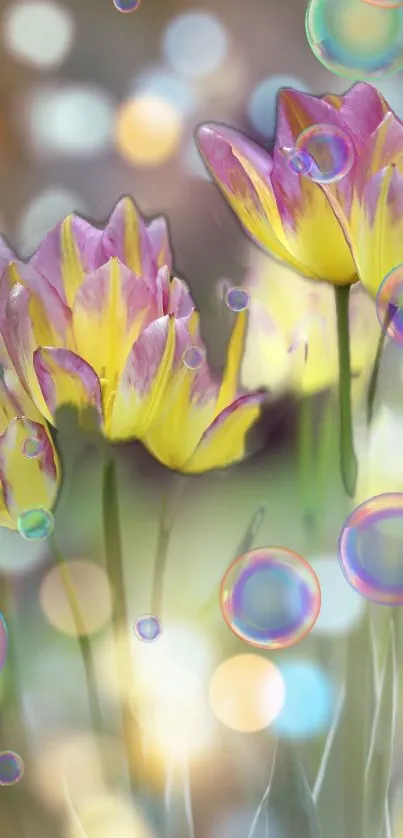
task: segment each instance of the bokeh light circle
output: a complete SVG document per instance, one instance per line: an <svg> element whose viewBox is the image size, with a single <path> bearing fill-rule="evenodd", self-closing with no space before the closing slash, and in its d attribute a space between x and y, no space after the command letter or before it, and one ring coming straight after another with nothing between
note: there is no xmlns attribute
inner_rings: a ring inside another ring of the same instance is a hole
<svg viewBox="0 0 403 838"><path fill-rule="evenodd" d="M24 0L9 5L3 20L3 37L7 49L23 64L44 69L53 69L60 66L68 56L74 41L74 22L72 14L63 6L50 0Z"/></svg>
<svg viewBox="0 0 403 838"><path fill-rule="evenodd" d="M374 78L397 72L403 68L403 8L380 8L360 0L338 0L337 4L328 0L310 0L306 14L306 31L308 42L315 56L327 69L340 76L345 76L356 80Z"/></svg>
<svg viewBox="0 0 403 838"><path fill-rule="evenodd" d="M317 620L312 630L312 635L322 635L326 637L345 635L354 629L363 618L365 613L365 600L348 585L340 569L337 553L310 559L310 563L319 580L321 591L321 609Z"/></svg>
<svg viewBox="0 0 403 838"><path fill-rule="evenodd" d="M24 765L20 756L15 752L7 750L0 751L0 786L12 786L19 782L22 778L24 771Z"/></svg>
<svg viewBox="0 0 403 838"><path fill-rule="evenodd" d="M276 116L278 95L282 89L291 88L308 94L309 90L301 80L293 76L286 76L271 76L260 81L251 93L247 108L249 121L253 127L261 136L269 139L275 136L276 122Z"/></svg>
<svg viewBox="0 0 403 838"><path fill-rule="evenodd" d="M320 612L321 596L319 581L311 567L301 556L287 549L278 547L265 547L252 550L238 557L229 567L222 581L220 591L220 606L223 617L229 628L241 639L253 646L264 649L280 649L296 644L312 629Z"/></svg>
<svg viewBox="0 0 403 838"><path fill-rule="evenodd" d="M403 534L403 493L386 493L368 499L355 509L347 519L343 527L339 541L339 560L342 571L347 581L362 597L381 605L395 606L403 604L403 569L402 556Z"/></svg>
<svg viewBox="0 0 403 838"><path fill-rule="evenodd" d="M143 167L161 165L171 158L178 148L183 133L183 116L173 104L162 97L154 94L143 93L135 96L124 103L117 114L115 130L115 140L118 151L127 162L136 166Z"/></svg>
<svg viewBox="0 0 403 838"><path fill-rule="evenodd" d="M230 287L226 293L225 297L225 301L228 308L232 311L236 313L242 312L248 308L250 299L249 293L244 289L240 287Z"/></svg>
<svg viewBox="0 0 403 838"><path fill-rule="evenodd" d="M329 183L337 181L346 176L352 167L354 160L354 149L351 141L345 132L333 125L316 124L303 131L299 136L295 145L296 154L303 155L304 164L310 159L312 163L304 173L310 179L319 183ZM295 158L291 155L291 161Z"/></svg>
<svg viewBox="0 0 403 838"><path fill-rule="evenodd" d="M52 513L48 510L40 507L23 511L19 517L17 523L18 530L23 538L27 540L34 541L44 540L50 536L54 528L54 519Z"/></svg>
<svg viewBox="0 0 403 838"><path fill-rule="evenodd" d="M108 579L104 568L88 560L74 559L62 566L52 567L45 576L41 585L39 598L43 612L50 624L59 631L70 636L85 636L93 634L101 630L110 619L112 611L112 599ZM76 624L66 592L66 581L73 593L79 609L81 625Z"/></svg>
<svg viewBox="0 0 403 838"><path fill-rule="evenodd" d="M403 264L400 264L391 270L385 278L379 288L376 299L376 310L379 322L383 330L394 342L403 348Z"/></svg>
<svg viewBox="0 0 403 838"><path fill-rule="evenodd" d="M163 630L162 623L157 616L150 614L142 614L135 622L133 628L134 633L138 640L148 643L154 642L160 638Z"/></svg>
<svg viewBox="0 0 403 838"><path fill-rule="evenodd" d="M247 733L260 731L272 724L283 706L285 694L284 683L280 673L275 665L258 654L244 654L234 656L226 660L218 666L210 680L209 687L209 698L210 706L217 719L230 729Z"/></svg>
<svg viewBox="0 0 403 838"><path fill-rule="evenodd" d="M278 662L278 668L285 686L285 697L283 705L273 724L273 731L282 738L289 739L307 740L323 734L329 727L331 723L335 705L336 693L333 683L324 669L310 660L296 659Z"/></svg>
<svg viewBox="0 0 403 838"><path fill-rule="evenodd" d="M6 622L1 612L0 613L0 673L2 669L3 669L7 659L8 643L8 632Z"/></svg>
<svg viewBox="0 0 403 838"><path fill-rule="evenodd" d="M112 0L114 7L120 12L125 13L129 13L137 10L140 6L142 0Z"/></svg>
<svg viewBox="0 0 403 838"><path fill-rule="evenodd" d="M208 11L195 9L190 11L184 12L169 21L163 33L162 44L163 53L166 65L179 74L189 78L199 78L209 75L218 70L225 58L227 50L227 37L226 30L215 15Z"/></svg>
<svg viewBox="0 0 403 838"><path fill-rule="evenodd" d="M201 368L205 360L206 355L205 348L198 346L189 346L185 351L183 355L183 363L186 368L192 371L195 371Z"/></svg>

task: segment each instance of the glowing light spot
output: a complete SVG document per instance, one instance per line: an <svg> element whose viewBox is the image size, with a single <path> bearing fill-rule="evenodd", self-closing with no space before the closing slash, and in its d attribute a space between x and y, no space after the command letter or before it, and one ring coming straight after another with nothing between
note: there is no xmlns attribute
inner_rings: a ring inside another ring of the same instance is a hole
<svg viewBox="0 0 403 838"><path fill-rule="evenodd" d="M269 661L258 655L252 654L234 656L220 664L211 678L209 688L209 697L211 709L216 716L225 726L240 732L254 732L264 729L272 723L280 711L284 700L284 685L283 680L277 668Z"/></svg>
<svg viewBox="0 0 403 838"><path fill-rule="evenodd" d="M115 139L118 152L130 163L138 167L159 165L166 162L177 150L182 134L183 127L181 116L173 105L161 98L154 95L141 95L126 102L119 111L116 121Z"/></svg>
<svg viewBox="0 0 403 838"><path fill-rule="evenodd" d="M279 670L283 679L285 688L285 699L284 704L274 723L273 728L281 737L293 739L308 739L323 734L330 725L335 702L335 691L332 683L325 672L319 667L309 661L300 660L286 661L279 664Z"/></svg>
<svg viewBox="0 0 403 838"><path fill-rule="evenodd" d="M224 61L227 49L227 36L224 28L220 22L213 14L200 10L194 10L183 13L169 22L163 34L163 41L162 45L164 58L168 66L179 74L192 78L199 78L209 75L217 70Z"/></svg>
<svg viewBox="0 0 403 838"><path fill-rule="evenodd" d="M55 187L41 193L26 207L21 216L18 240L20 253L24 257L29 257L47 233L60 221L72 212L86 213L86 208L81 198L73 193L62 188Z"/></svg>
<svg viewBox="0 0 403 838"><path fill-rule="evenodd" d="M61 65L67 57L73 44L74 32L73 18L67 9L49 0L29 0L29 2L14 2L6 11L3 21L3 36L7 49L20 61L24 64L45 69L53 69Z"/></svg>
<svg viewBox="0 0 403 838"><path fill-rule="evenodd" d="M54 567L49 571L42 583L40 593L41 606L48 621L59 631L70 636L89 635L99 631L107 622L110 618L112 609L110 589L105 570L92 562L81 560L68 561L66 568ZM74 595L79 609L82 622L82 626L77 626L70 607L66 591L66 580Z"/></svg>

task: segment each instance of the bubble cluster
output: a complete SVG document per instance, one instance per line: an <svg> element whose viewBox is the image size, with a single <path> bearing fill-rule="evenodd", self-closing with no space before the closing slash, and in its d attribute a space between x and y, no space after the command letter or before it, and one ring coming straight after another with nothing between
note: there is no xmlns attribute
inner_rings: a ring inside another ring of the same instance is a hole
<svg viewBox="0 0 403 838"><path fill-rule="evenodd" d="M310 0L306 15L306 33L309 44L316 57L327 69L340 76L345 76L357 80L378 77L397 72L403 68L403 9L382 7L360 0L340 0L336 3L331 0Z"/></svg>
<svg viewBox="0 0 403 838"><path fill-rule="evenodd" d="M376 299L376 310L379 322L383 330L394 342L403 347L403 264L400 264L390 271L381 284Z"/></svg>
<svg viewBox="0 0 403 838"><path fill-rule="evenodd" d="M185 350L183 357L183 362L184 366L190 370L194 371L199 369L203 365L206 355L206 353L203 347L195 346L190 346Z"/></svg>
<svg viewBox="0 0 403 838"><path fill-rule="evenodd" d="M308 128L299 135L295 145L295 153L288 158L291 168L296 158L305 170L301 169L300 172L314 181L320 183L328 183L337 181L344 177L350 170L354 161L354 151L352 143L346 133L337 127L329 124L316 124Z"/></svg>
<svg viewBox="0 0 403 838"><path fill-rule="evenodd" d="M280 547L266 547L252 550L238 557L229 567L222 581L220 591L220 606L223 617L229 628L240 638L252 646L267 649L280 649L296 644L311 630L319 614L321 601L320 586L316 575L307 562L296 553Z"/></svg>
<svg viewBox="0 0 403 838"><path fill-rule="evenodd" d="M0 786L12 786L19 782L22 778L24 771L24 765L20 756L16 752L6 750L4 751L0 751Z"/></svg>
<svg viewBox="0 0 403 838"><path fill-rule="evenodd" d="M228 308L233 312L238 313L243 311L247 309L249 305L249 296L248 292L244 289L240 287L232 287L227 290L225 297L225 301Z"/></svg>
<svg viewBox="0 0 403 838"><path fill-rule="evenodd" d="M6 662L7 657L8 645L8 635L7 626L5 620L3 616L0 611L0 673L3 668Z"/></svg>
<svg viewBox="0 0 403 838"><path fill-rule="evenodd" d="M383 605L394 606L403 604L403 572L402 555L403 533L403 493L386 493L369 499L356 508L345 522L339 541L339 558L341 569L347 581L355 591L368 600Z"/></svg>
<svg viewBox="0 0 403 838"><path fill-rule="evenodd" d="M116 9L121 12L126 13L132 12L136 10L140 7L141 0L113 0L113 4Z"/></svg>
<svg viewBox="0 0 403 838"><path fill-rule="evenodd" d="M133 630L136 637L142 642L151 643L159 639L163 630L161 621L155 615L145 614L138 617L133 626Z"/></svg>
<svg viewBox="0 0 403 838"><path fill-rule="evenodd" d="M34 541L43 540L49 537L53 531L54 527L54 518L50 511L40 507L23 511L19 517L17 522L18 530L23 538L30 541Z"/></svg>

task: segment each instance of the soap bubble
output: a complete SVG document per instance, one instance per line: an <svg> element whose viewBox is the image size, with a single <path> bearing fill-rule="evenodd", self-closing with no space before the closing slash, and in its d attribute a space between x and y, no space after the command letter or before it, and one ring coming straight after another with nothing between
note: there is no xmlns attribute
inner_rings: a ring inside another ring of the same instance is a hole
<svg viewBox="0 0 403 838"><path fill-rule="evenodd" d="M147 643L152 643L159 639L163 630L161 621L155 615L145 614L138 617L134 624L133 630L136 637L140 640Z"/></svg>
<svg viewBox="0 0 403 838"><path fill-rule="evenodd" d="M19 533L27 540L42 540L48 538L54 530L54 519L51 512L42 508L34 508L26 510L19 516L17 524Z"/></svg>
<svg viewBox="0 0 403 838"><path fill-rule="evenodd" d="M24 771L24 765L20 756L16 752L6 750L4 751L0 751L0 786L12 786L19 782L22 778Z"/></svg>

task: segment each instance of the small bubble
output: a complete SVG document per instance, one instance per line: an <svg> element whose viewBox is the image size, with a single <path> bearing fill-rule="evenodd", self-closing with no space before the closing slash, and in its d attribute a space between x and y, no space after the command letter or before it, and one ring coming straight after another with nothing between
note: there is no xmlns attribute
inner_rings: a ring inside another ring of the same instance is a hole
<svg viewBox="0 0 403 838"><path fill-rule="evenodd" d="M142 642L151 643L159 639L162 633L162 624L158 617L150 614L143 614L134 622L133 630L136 637Z"/></svg>
<svg viewBox="0 0 403 838"><path fill-rule="evenodd" d="M137 10L140 6L141 0L113 0L113 4L116 9L121 12L126 13L132 12Z"/></svg>
<svg viewBox="0 0 403 838"><path fill-rule="evenodd" d="M37 437L32 436L25 439L22 445L22 454L26 457L30 459L34 459L40 455L43 449L43 445Z"/></svg>
<svg viewBox="0 0 403 838"><path fill-rule="evenodd" d="M24 771L24 765L20 756L12 751L0 751L0 786L12 786L19 782L22 778Z"/></svg>
<svg viewBox="0 0 403 838"><path fill-rule="evenodd" d="M44 540L50 536L54 528L54 519L51 512L43 508L27 509L19 516L17 524L19 532L24 539L32 541Z"/></svg>
<svg viewBox="0 0 403 838"><path fill-rule="evenodd" d="M289 168L296 174L308 175L314 164L314 162L310 156L306 151L302 150L290 149L284 147L279 150L287 157Z"/></svg>
<svg viewBox="0 0 403 838"><path fill-rule="evenodd" d="M248 293L245 289L238 287L231 287L227 292L225 298L226 304L229 309L235 313L239 313L247 309L249 305L250 298Z"/></svg>
<svg viewBox="0 0 403 838"><path fill-rule="evenodd" d="M296 154L304 155L304 159L310 159L311 165L308 171L302 173L316 183L330 183L340 180L348 174L354 162L354 149L351 141L345 132L333 125L317 124L308 128L300 134L296 142Z"/></svg>
<svg viewBox="0 0 403 838"><path fill-rule="evenodd" d="M191 370L198 370L202 366L205 359L206 354L205 350L201 347L197 346L190 346L185 352L183 356L183 362L186 367Z"/></svg>
<svg viewBox="0 0 403 838"><path fill-rule="evenodd" d="M401 347L403 347L403 263L393 269L385 278L380 286L376 299L376 310L379 322L383 330L391 340Z"/></svg>

